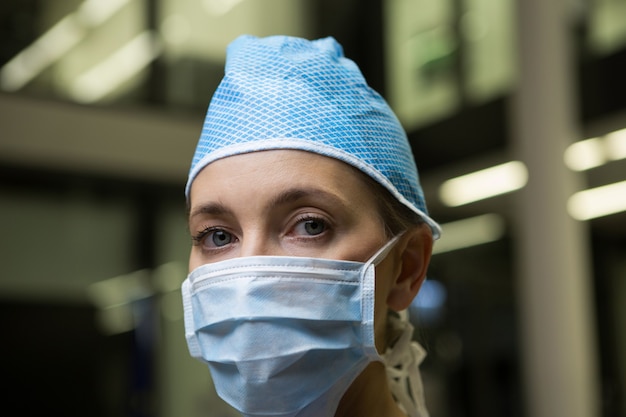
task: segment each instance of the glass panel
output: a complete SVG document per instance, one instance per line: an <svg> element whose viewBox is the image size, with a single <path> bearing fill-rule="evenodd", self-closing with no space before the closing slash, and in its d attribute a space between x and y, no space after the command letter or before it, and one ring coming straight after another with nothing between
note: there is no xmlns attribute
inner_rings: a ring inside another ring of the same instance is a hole
<svg viewBox="0 0 626 417"><path fill-rule="evenodd" d="M387 80L388 90L387 95L390 103L407 129L414 129L434 120L450 114L458 107L460 101L456 84L455 61L458 50L458 43L454 29L454 12L452 2L432 0L390 0L385 3L385 34L387 54Z"/></svg>
<svg viewBox="0 0 626 417"><path fill-rule="evenodd" d="M589 40L591 50L602 55L606 55L626 47L626 0L594 0L590 9L589 22Z"/></svg>
<svg viewBox="0 0 626 417"><path fill-rule="evenodd" d="M465 73L466 86L469 99L473 102L482 102L506 93L513 81L516 66L515 61L514 28L515 22L513 17L514 7L514 2L510 0L466 0L461 19L461 32L464 39L464 59L463 66Z"/></svg>

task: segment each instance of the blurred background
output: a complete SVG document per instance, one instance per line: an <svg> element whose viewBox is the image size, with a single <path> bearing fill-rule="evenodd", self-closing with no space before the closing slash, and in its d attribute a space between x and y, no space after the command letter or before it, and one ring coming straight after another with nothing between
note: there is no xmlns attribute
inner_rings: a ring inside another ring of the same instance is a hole
<svg viewBox="0 0 626 417"><path fill-rule="evenodd" d="M314 38L333 35L362 70L371 85L387 98L409 133L432 216L444 226L444 237L437 243L428 279L414 306L417 337L430 353L422 366L427 399L432 417L495 417L626 416L626 86L626 0L519 1L495 0L4 0L0 5L0 300L2 405L23 415L93 416L224 417L237 415L215 396L206 367L189 357L184 339L179 285L185 277L189 244L183 190L187 171L209 98L223 74L225 46L239 34L286 34Z"/></svg>

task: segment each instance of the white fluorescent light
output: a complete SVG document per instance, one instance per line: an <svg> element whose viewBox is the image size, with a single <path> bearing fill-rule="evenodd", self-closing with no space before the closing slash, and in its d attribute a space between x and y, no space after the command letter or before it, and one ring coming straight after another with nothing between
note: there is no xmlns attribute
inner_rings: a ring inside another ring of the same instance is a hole
<svg viewBox="0 0 626 417"><path fill-rule="evenodd" d="M433 250L433 254L442 253L487 243L495 241L501 238L505 232L505 222L501 216L494 214L486 214L475 217L447 223L442 225L442 236L435 244Z"/></svg>
<svg viewBox="0 0 626 417"><path fill-rule="evenodd" d="M578 220L588 220L624 211L626 211L626 180L620 182L586 190L575 193L568 201L567 207L569 212L572 217Z"/></svg>
<svg viewBox="0 0 626 417"><path fill-rule="evenodd" d="M97 317L101 330L108 334L116 334L126 332L135 328L137 323L137 311L135 305L137 301L149 298L155 294L150 285L150 270L140 270L129 274L108 279L91 284L87 289L87 296L97 308Z"/></svg>
<svg viewBox="0 0 626 417"><path fill-rule="evenodd" d="M439 195L443 203L451 207L459 206L498 195L514 191L523 187L527 183L528 177L527 167L522 162L516 161L512 161L506 163L451 179L446 181L440 186Z"/></svg>
<svg viewBox="0 0 626 417"><path fill-rule="evenodd" d="M617 160L626 158L626 128L616 131L612 132L606 135L605 139L605 143L607 150L608 157L612 160Z"/></svg>
<svg viewBox="0 0 626 417"><path fill-rule="evenodd" d="M95 27L100 25L109 19L131 0L85 0L80 6L76 12L76 16L80 19L82 23L91 27Z"/></svg>
<svg viewBox="0 0 626 417"><path fill-rule="evenodd" d="M566 164L571 170L578 171L582 171L603 165L607 160L607 159L602 138L591 138L574 143L567 148L564 154L564 160Z"/></svg>
<svg viewBox="0 0 626 417"><path fill-rule="evenodd" d="M68 15L59 22L27 48L22 51L1 68L0 73L0 85L3 90L8 91L17 91L29 82L50 65L56 61L65 54L81 40L84 34L84 30L74 17L73 15Z"/></svg>
<svg viewBox="0 0 626 417"><path fill-rule="evenodd" d="M111 55L105 60L77 78L70 89L70 94L74 100L85 103L91 103L100 100L113 91L133 76L137 74L158 56L160 50L156 37L149 31L144 31Z"/></svg>
<svg viewBox="0 0 626 417"><path fill-rule="evenodd" d="M66 54L83 39L88 28L96 27L108 19L131 0L85 0L75 12L68 14L29 46L23 50L0 69L0 87L5 91L16 91L22 88L43 71Z"/></svg>
<svg viewBox="0 0 626 417"><path fill-rule="evenodd" d="M567 166L574 171L582 171L591 169L605 164L610 161L620 160L626 158L626 129L622 129L610 133L602 137L587 139L574 143L567 148L564 155L564 159Z"/></svg>
<svg viewBox="0 0 626 417"><path fill-rule="evenodd" d="M150 270L143 269L124 275L107 279L90 284L87 290L87 295L94 305L101 309L105 309L128 304L134 301L147 298L153 295L153 291L149 284L150 282Z"/></svg>

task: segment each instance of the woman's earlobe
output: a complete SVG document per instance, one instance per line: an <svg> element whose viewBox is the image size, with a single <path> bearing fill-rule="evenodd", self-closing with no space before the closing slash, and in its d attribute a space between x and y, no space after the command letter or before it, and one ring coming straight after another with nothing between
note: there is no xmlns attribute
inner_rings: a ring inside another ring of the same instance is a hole
<svg viewBox="0 0 626 417"><path fill-rule="evenodd" d="M417 294L422 284L425 279L432 252L433 240L432 234L428 226L423 224L405 233L399 246L401 251L399 258L401 265L397 276L389 294L387 300L388 307L396 311L406 310Z"/></svg>

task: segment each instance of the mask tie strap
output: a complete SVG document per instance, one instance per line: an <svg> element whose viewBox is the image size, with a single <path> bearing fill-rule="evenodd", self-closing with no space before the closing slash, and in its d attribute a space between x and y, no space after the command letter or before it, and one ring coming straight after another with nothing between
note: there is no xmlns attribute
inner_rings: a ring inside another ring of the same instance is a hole
<svg viewBox="0 0 626 417"><path fill-rule="evenodd" d="M421 345L412 339L414 329L408 318L408 311L399 311L399 317L391 317L394 327L401 332L400 336L390 348L382 355L386 368L391 390L399 406L411 417L429 417L425 402L423 384L419 367L426 356L426 352Z"/></svg>
<svg viewBox="0 0 626 417"><path fill-rule="evenodd" d="M393 248L403 233L395 236L391 239L374 254L365 264L361 274L362 306L361 317L363 318L362 327L363 335L363 339L366 346L365 352L372 360L383 361L375 346L374 323L375 287L375 268L388 254Z"/></svg>
<svg viewBox="0 0 626 417"><path fill-rule="evenodd" d="M369 265L378 266L382 262L397 243L404 233L404 231L391 239L374 254L367 262L367 267L371 266Z"/></svg>

